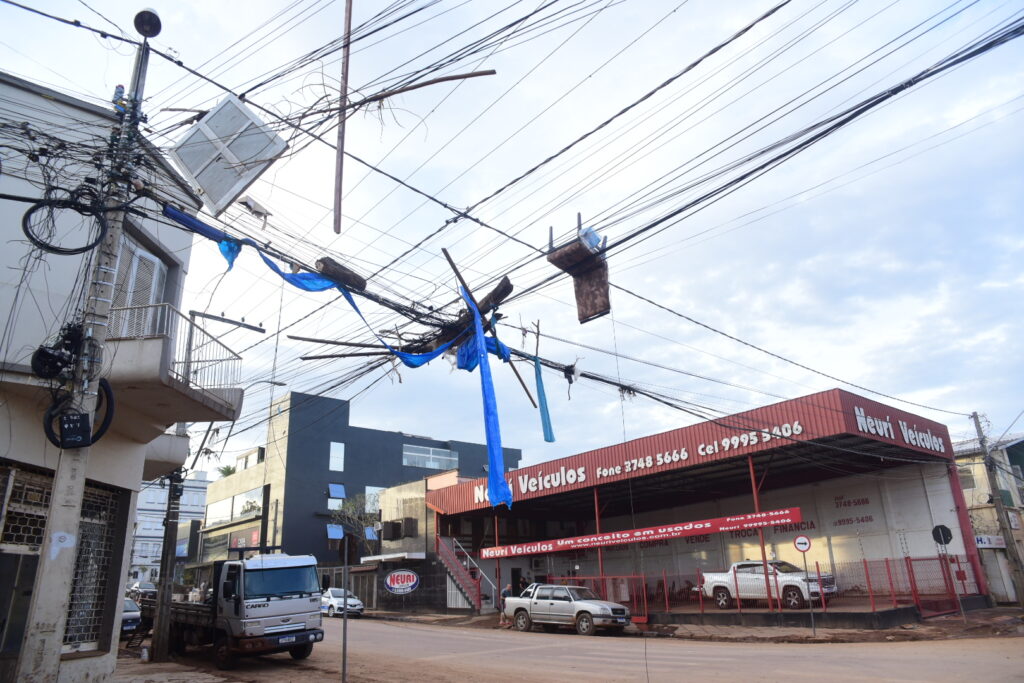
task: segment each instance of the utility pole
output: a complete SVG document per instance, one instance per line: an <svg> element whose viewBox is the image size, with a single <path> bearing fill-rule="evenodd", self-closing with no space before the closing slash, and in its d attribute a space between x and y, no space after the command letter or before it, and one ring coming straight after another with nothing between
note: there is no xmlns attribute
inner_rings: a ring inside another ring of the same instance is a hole
<svg viewBox="0 0 1024 683"><path fill-rule="evenodd" d="M161 551L160 571L154 619L151 655L152 661L160 662L169 660L170 642L170 608L172 600L173 576L176 558L177 532L180 519L180 503L184 487L184 472L180 468L167 476L169 489L164 522L164 536ZM212 431L212 421L208 427L192 462L191 469L195 468L196 463L203 451ZM180 433L184 433L184 425L179 423Z"/></svg>
<svg viewBox="0 0 1024 683"><path fill-rule="evenodd" d="M151 656L153 661L158 662L167 661L169 657L170 641L170 607L172 599L173 573L176 555L177 532L180 513L180 501L184 488L182 470L178 469L167 476L168 494L164 524L164 534L161 555L160 572L156 602L156 610L154 619Z"/></svg>
<svg viewBox="0 0 1024 683"><path fill-rule="evenodd" d="M1000 530L1006 546L1007 555L1010 562L1012 578L1017 600L1019 606L1024 607L1024 566L1009 524L1008 515L1000 493L995 471L996 463L991 453L987 438L982 429L978 413L974 412L972 416L977 432L980 445L984 454L984 464Z"/></svg>
<svg viewBox="0 0 1024 683"><path fill-rule="evenodd" d="M72 391L72 413L62 419L62 432L76 420L88 430L82 447L61 447L54 478L51 499L17 671L16 680L26 682L57 680L71 592L75 589L75 566L79 548L79 527L91 443L93 419L97 408L98 386L117 271L117 263L125 210L110 211L108 231L97 251L82 318L83 340L76 358ZM147 38L160 34L160 19L152 10L144 10L135 16L135 26L144 39L137 52L127 104L112 141L111 194L107 199L107 207L119 207L125 203L133 173L133 158L136 148L141 105L149 54ZM119 581L109 590L120 590Z"/></svg>
<svg viewBox="0 0 1024 683"><path fill-rule="evenodd" d="M353 0L346 0L345 15L345 28L342 61L342 70L340 87L339 124L337 140L333 227L335 234L340 234L341 230L342 187L344 160L344 155L348 98L347 93L348 88L351 30Z"/></svg>

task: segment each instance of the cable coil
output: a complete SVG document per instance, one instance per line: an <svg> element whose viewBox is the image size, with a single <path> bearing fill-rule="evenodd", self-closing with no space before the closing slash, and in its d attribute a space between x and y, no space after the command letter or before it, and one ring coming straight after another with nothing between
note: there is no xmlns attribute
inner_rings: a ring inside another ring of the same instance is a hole
<svg viewBox="0 0 1024 683"><path fill-rule="evenodd" d="M99 441L107 432L112 422L114 415L114 397L111 385L106 378L100 378L99 383L100 392L97 403L97 413L100 409L105 408L104 417L92 435L89 446ZM72 400L71 394L65 393L54 400L44 413L43 422L43 429L48 441L58 448L63 448L60 438L52 425L69 406Z"/></svg>

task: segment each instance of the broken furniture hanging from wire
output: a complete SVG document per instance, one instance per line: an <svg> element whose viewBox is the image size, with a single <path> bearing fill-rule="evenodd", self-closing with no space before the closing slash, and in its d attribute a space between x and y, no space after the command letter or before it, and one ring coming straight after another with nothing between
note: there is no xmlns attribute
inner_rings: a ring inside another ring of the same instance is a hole
<svg viewBox="0 0 1024 683"><path fill-rule="evenodd" d="M593 228L583 228L581 214L577 213L578 224L576 238L567 244L554 248L552 227L549 237L549 251L547 255L547 261L573 278L578 317L580 325L607 314L611 311L608 269L605 253L607 238L602 242Z"/></svg>

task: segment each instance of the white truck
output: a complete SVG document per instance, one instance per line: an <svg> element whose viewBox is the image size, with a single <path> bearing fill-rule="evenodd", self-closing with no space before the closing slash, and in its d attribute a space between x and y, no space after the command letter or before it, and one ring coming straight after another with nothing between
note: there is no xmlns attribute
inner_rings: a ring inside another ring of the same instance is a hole
<svg viewBox="0 0 1024 683"><path fill-rule="evenodd" d="M788 609L802 609L812 601L820 605L823 593L826 601L838 592L833 574L821 574L820 588L818 574L814 571L805 574L804 570L788 562L775 560L768 562L768 583L772 600L781 599L781 604ZM718 609L730 609L734 604L734 600L766 600L769 592L766 586L763 561L757 560L746 560L734 563L727 572L711 572L702 574L702 585L693 590L703 590L704 596L713 600Z"/></svg>
<svg viewBox="0 0 1024 683"><path fill-rule="evenodd" d="M288 651L293 659L304 659L311 654L314 643L322 641L321 616L321 587L318 580L315 557L311 555L295 556L280 554L265 554L242 560L217 561L197 568L196 583L204 588L196 593L203 602L172 602L170 609L170 648L176 654L184 654L187 645L213 644L215 662L220 669L232 669L238 656L269 654ZM155 616L156 603L155 599L143 599L142 614L145 623L151 624Z"/></svg>
<svg viewBox="0 0 1024 683"><path fill-rule="evenodd" d="M581 635L594 635L597 629L604 629L617 634L621 633L630 622L629 610L621 604L603 600L590 588L579 586L567 586L544 584L531 584L517 597L509 597L504 600L504 615L511 619L515 628L520 631L530 631L534 624L540 624L546 632L553 632L564 625L572 627Z"/></svg>

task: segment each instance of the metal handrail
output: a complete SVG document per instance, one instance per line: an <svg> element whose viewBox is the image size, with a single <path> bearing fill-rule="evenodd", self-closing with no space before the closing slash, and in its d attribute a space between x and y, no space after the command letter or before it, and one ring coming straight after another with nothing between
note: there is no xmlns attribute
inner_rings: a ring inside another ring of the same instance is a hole
<svg viewBox="0 0 1024 683"><path fill-rule="evenodd" d="M491 605L497 607L498 603L496 602L498 591L497 587L487 574L473 558L457 538L452 537L452 540L455 545L466 557L469 562L477 569L478 576L487 581L491 588Z"/></svg>
<svg viewBox="0 0 1024 683"><path fill-rule="evenodd" d="M439 553L444 561L446 566L452 574L456 581L467 593L467 597L472 600L477 610L481 609L480 588L480 580L472 577L465 566L460 562L453 549L445 542L443 538L439 538L438 549L443 548L444 552ZM470 595L473 589L475 589L475 595Z"/></svg>
<svg viewBox="0 0 1024 683"><path fill-rule="evenodd" d="M117 341L152 339L165 339L171 347L168 351L167 371L172 377L200 391L208 392L213 389L220 389L238 386L241 366L241 357L217 338L211 335L187 316L168 303L110 309L108 340Z"/></svg>

